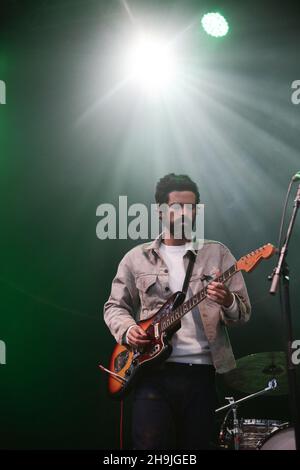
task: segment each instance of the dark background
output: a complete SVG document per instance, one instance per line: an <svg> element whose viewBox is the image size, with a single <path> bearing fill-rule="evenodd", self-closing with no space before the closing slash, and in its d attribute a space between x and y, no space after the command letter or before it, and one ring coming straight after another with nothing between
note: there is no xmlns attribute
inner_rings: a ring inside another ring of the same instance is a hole
<svg viewBox="0 0 300 470"><path fill-rule="evenodd" d="M155 184L166 172L187 173L198 183L202 201L205 205L205 237L219 240L226 244L237 258L268 242L276 244L283 203L290 177L300 169L300 107L291 103L291 83L300 78L299 38L299 8L292 2L250 1L128 1L138 23L172 35L197 21L178 41L178 49L188 76L186 88L170 103L148 103L130 84L111 94L106 95L122 78L120 64L123 43L135 27L121 2L88 0L1 1L0 78L6 82L8 103L0 107L0 199L1 203L0 338L7 346L7 365L0 365L0 447L11 449L59 448L64 449L118 448L119 407L107 397L104 378L97 366L99 362L107 365L114 341L102 319L102 307L109 294L111 282L120 259L136 242L128 240L99 240L96 236L96 207L103 202L118 204L118 195L128 195L128 203L153 203ZM268 277L274 264L274 260L262 263L253 273L244 275L253 307L251 323L229 332L237 359L257 352L284 350L278 298L270 298ZM240 411L240 417L290 419L287 396L269 396L247 403ZM295 338L300 338L299 253L300 232L298 219L290 246L291 292ZM213 5L227 17L231 32L221 40L207 37L198 25L202 14L213 9ZM125 405L125 445L130 446L130 399ZM217 389L221 405L229 392L220 383Z"/></svg>

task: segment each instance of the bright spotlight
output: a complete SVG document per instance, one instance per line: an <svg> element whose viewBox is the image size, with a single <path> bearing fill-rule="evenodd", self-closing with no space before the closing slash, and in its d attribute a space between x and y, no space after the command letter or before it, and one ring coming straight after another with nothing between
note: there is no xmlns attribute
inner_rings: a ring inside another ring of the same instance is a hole
<svg viewBox="0 0 300 470"><path fill-rule="evenodd" d="M131 77L141 85L143 89L149 92L159 92L163 90L171 84L175 77L175 60L172 49L169 44L158 39L144 35L138 37L135 41L129 53L128 64L129 62L129 73Z"/></svg>
<svg viewBox="0 0 300 470"><path fill-rule="evenodd" d="M208 13L203 16L201 23L204 29L207 34L216 37L221 37L226 35L229 29L229 28L228 24L226 20L221 14L217 13Z"/></svg>

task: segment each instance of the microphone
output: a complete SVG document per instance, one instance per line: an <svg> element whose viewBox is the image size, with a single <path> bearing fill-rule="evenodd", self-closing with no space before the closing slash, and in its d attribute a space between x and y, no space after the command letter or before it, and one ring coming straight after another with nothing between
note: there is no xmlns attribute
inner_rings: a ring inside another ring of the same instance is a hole
<svg viewBox="0 0 300 470"><path fill-rule="evenodd" d="M292 177L292 181L294 182L300 180L300 171L299 171Z"/></svg>

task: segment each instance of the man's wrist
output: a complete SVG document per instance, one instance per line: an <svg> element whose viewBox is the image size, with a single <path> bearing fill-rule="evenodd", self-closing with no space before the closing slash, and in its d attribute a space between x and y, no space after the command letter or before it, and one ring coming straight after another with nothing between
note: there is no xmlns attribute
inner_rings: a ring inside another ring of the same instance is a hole
<svg viewBox="0 0 300 470"><path fill-rule="evenodd" d="M230 305L228 306L223 305L223 307L226 312L230 312L235 310L237 307L237 303L235 295L232 293L231 292L232 300L232 301Z"/></svg>
<svg viewBox="0 0 300 470"><path fill-rule="evenodd" d="M128 334L131 328L135 327L137 325L132 325L127 329L126 333L125 338L126 343L128 344Z"/></svg>

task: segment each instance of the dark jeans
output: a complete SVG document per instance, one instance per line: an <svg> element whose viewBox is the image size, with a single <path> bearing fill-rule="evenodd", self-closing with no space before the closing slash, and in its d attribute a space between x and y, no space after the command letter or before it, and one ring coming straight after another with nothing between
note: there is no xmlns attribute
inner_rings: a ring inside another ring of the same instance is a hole
<svg viewBox="0 0 300 470"><path fill-rule="evenodd" d="M208 449L213 426L216 397L215 388L215 370L213 366L207 365L193 365L165 362L161 367L151 370L142 371L134 390L133 401L132 431L133 435L133 449L164 449Z"/></svg>

